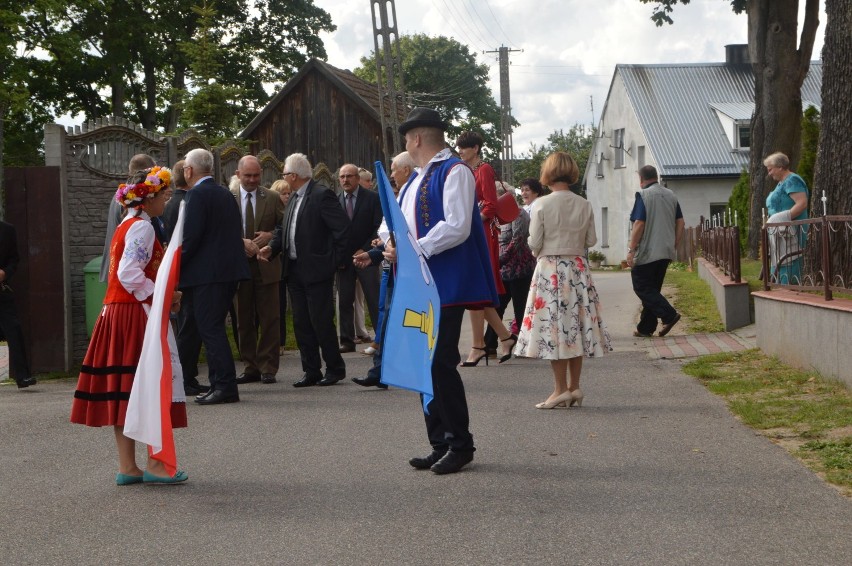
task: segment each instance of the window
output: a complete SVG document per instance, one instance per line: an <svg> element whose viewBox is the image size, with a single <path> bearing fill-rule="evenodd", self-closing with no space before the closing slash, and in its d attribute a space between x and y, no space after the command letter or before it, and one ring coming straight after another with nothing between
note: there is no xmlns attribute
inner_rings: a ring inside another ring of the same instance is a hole
<svg viewBox="0 0 852 566"><path fill-rule="evenodd" d="M601 210L601 246L605 248L609 247L608 238L608 208L604 206Z"/></svg>
<svg viewBox="0 0 852 566"><path fill-rule="evenodd" d="M617 129L613 131L614 162L614 168L622 168L625 166L624 159L624 128L620 129Z"/></svg>
<svg viewBox="0 0 852 566"><path fill-rule="evenodd" d="M750 148L750 138L751 134L750 129L750 123L740 123L742 122L736 124L737 130L737 136L738 148Z"/></svg>
<svg viewBox="0 0 852 566"><path fill-rule="evenodd" d="M644 145L638 146L637 151L637 168L640 168L646 165L645 158L645 147Z"/></svg>
<svg viewBox="0 0 852 566"><path fill-rule="evenodd" d="M722 220L728 218L724 215L726 215L728 207L728 203L710 203L710 217L709 219L712 227L713 218L717 218L717 225L721 225L718 223L724 223Z"/></svg>
<svg viewBox="0 0 852 566"><path fill-rule="evenodd" d="M597 160L596 167L596 178L604 178L603 169L604 154L600 152L599 159Z"/></svg>

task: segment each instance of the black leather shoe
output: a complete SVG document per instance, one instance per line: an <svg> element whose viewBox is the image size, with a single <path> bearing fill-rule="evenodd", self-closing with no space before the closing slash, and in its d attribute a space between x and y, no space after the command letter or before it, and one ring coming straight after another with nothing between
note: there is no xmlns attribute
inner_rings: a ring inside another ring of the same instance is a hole
<svg viewBox="0 0 852 566"><path fill-rule="evenodd" d="M184 388L186 396L195 396L206 393L210 391L210 386L200 384L197 380L193 379L184 383Z"/></svg>
<svg viewBox="0 0 852 566"><path fill-rule="evenodd" d="M681 319L681 315L677 312L675 316L671 322L662 325L661 329L658 335L662 337L666 336L671 330L677 322Z"/></svg>
<svg viewBox="0 0 852 566"><path fill-rule="evenodd" d="M443 458L446 453L441 451L433 450L433 452L424 457L414 457L409 460L409 464L416 469L424 470L429 469L440 460Z"/></svg>
<svg viewBox="0 0 852 566"><path fill-rule="evenodd" d="M262 376L259 374L244 373L236 378L236 384L244 384L261 381Z"/></svg>
<svg viewBox="0 0 852 566"><path fill-rule="evenodd" d="M349 353L354 352L356 348L354 344L344 344L339 347L339 352L342 353Z"/></svg>
<svg viewBox="0 0 852 566"><path fill-rule="evenodd" d="M208 396L212 393L212 390L207 390L209 391L198 393L195 397L196 400L202 399Z"/></svg>
<svg viewBox="0 0 852 566"><path fill-rule="evenodd" d="M321 380L318 378L311 378L306 375L299 381L293 383L293 387L299 388L303 387L307 387L316 385Z"/></svg>
<svg viewBox="0 0 852 566"><path fill-rule="evenodd" d="M342 376L330 376L326 375L323 379L319 381L317 385L322 386L329 386L333 385L342 380L346 376L340 375Z"/></svg>
<svg viewBox="0 0 852 566"><path fill-rule="evenodd" d="M458 472L463 467L473 460L473 451L459 452L449 450L443 457L430 468L434 473L440 475L454 473Z"/></svg>
<svg viewBox="0 0 852 566"><path fill-rule="evenodd" d="M260 379L263 384L273 384L277 382L276 378L274 374L262 374Z"/></svg>
<svg viewBox="0 0 852 566"><path fill-rule="evenodd" d="M17 381L17 386L19 389L26 388L33 385L37 384L37 381L35 377L30 376L30 377L23 379Z"/></svg>
<svg viewBox="0 0 852 566"><path fill-rule="evenodd" d="M363 378L358 377L352 378L353 382L361 386L368 387L374 386L382 389L386 389L389 387L385 384L381 383L380 378L376 377L372 377L368 376Z"/></svg>
<svg viewBox="0 0 852 566"><path fill-rule="evenodd" d="M235 403L240 401L239 394L237 393L226 393L220 390L213 390L204 397L196 400L195 402L200 405L211 405L218 404Z"/></svg>

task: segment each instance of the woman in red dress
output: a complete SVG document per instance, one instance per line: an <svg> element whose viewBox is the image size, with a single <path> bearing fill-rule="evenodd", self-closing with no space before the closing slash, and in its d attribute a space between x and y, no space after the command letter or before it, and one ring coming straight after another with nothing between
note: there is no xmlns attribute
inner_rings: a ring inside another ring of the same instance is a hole
<svg viewBox="0 0 852 566"><path fill-rule="evenodd" d="M142 471L136 464L136 442L123 434L128 402L142 348L144 334L154 288L154 279L163 255L163 249L156 237L150 219L163 214L166 201L166 190L170 186L171 174L169 169L154 167L140 172L118 188L115 199L127 209L127 215L116 230L110 245L110 263L103 309L94 327L91 341L84 359L72 405L71 422L94 427L113 426L119 458L119 471L116 476L117 486L146 482L153 483L175 483L187 480L187 474L180 470L173 476L168 475L162 462L149 457L146 471ZM171 408L172 427L186 427L186 412L182 387L176 387ZM180 292L175 290L173 310L179 309ZM180 375L180 366L172 355L174 371Z"/></svg>
<svg viewBox="0 0 852 566"><path fill-rule="evenodd" d="M482 136L475 132L466 131L462 133L456 141L456 145L459 155L473 171L476 184L476 200L478 204L491 260L492 271L498 295L506 294L499 271L499 240L500 228L496 218L497 207L496 176L492 167L480 159L483 140ZM488 364L488 354L485 347L485 320L500 338L502 352L500 363L511 358L512 349L517 342L517 336L509 332L503 323L494 306L476 310L470 310L470 318L472 329L472 349L467 358L461 365L466 367L475 366L484 358Z"/></svg>

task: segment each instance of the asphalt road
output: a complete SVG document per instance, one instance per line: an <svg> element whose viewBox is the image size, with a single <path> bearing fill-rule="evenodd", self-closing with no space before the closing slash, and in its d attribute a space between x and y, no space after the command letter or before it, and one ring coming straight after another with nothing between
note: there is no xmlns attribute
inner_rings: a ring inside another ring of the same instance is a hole
<svg viewBox="0 0 852 566"><path fill-rule="evenodd" d="M294 389L289 385L299 377L297 355L285 355L276 385L243 385L240 404L188 408L190 427L176 432L179 463L191 478L182 486L115 486L116 457L111 430L73 426L68 421L74 382L51 382L20 391L11 386L0 387L0 560L4 564L779 564L847 565L852 555L852 504L777 446L736 421L720 399L680 371L679 361L651 360L629 334L636 307L626 274L606 273L597 278L618 352L585 363L582 387L586 397L582 408L539 411L532 406L546 397L552 384L547 362L515 359L505 364L463 369L477 451L471 468L450 477L415 471L406 464L409 457L429 452L418 400L410 391L364 389L348 382L325 388ZM348 375L364 375L370 361L365 355L346 354Z"/></svg>

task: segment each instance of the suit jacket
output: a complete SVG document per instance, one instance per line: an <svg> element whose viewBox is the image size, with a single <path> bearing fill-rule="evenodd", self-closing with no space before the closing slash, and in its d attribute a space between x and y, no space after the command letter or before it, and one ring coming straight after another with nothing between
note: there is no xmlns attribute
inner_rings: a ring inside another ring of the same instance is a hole
<svg viewBox="0 0 852 566"><path fill-rule="evenodd" d="M178 218L180 203L185 200L187 193L187 189L175 189L170 200L166 204L164 212L161 218L165 225L166 242L170 241Z"/></svg>
<svg viewBox="0 0 852 566"><path fill-rule="evenodd" d="M181 260L181 268L179 288L186 288L204 284L240 281L251 278L242 240L242 223L237 204L228 189L217 184L211 179L206 179L191 189L186 196L185 219Z"/></svg>
<svg viewBox="0 0 852 566"><path fill-rule="evenodd" d="M349 234L349 220L333 191L311 180L306 187L304 196L297 199L296 192L292 194L282 222L278 227L271 243L273 257L283 251L283 269L285 277L290 269L290 260L288 250L291 240L295 240L297 257L300 264L300 273L305 283L315 283L333 278L339 266L350 259L346 253ZM299 200L303 201L300 206L295 229L295 238L288 238L289 223L295 206Z"/></svg>
<svg viewBox="0 0 852 566"><path fill-rule="evenodd" d="M16 271L20 260L17 244L16 232L14 226L6 222L0 221L0 268L6 272L5 281L8 282L12 277Z"/></svg>
<svg viewBox="0 0 852 566"><path fill-rule="evenodd" d="M372 242L377 236L377 231L382 222L383 216L381 205L378 193L362 187L358 189L352 218L350 224L350 230L346 252L347 258L359 250L368 251L372 246ZM346 195L345 191L338 196L342 209L346 212Z"/></svg>
<svg viewBox="0 0 852 566"><path fill-rule="evenodd" d="M284 217L284 206L277 194L269 192L263 187L258 187L253 198L253 205L256 231L274 232L281 223ZM255 258L248 258L249 265L253 274L258 268L262 284L268 284L280 281L282 272L277 262L267 262L259 261ZM240 188L231 191L240 210L240 218L243 219L243 201L240 195Z"/></svg>

